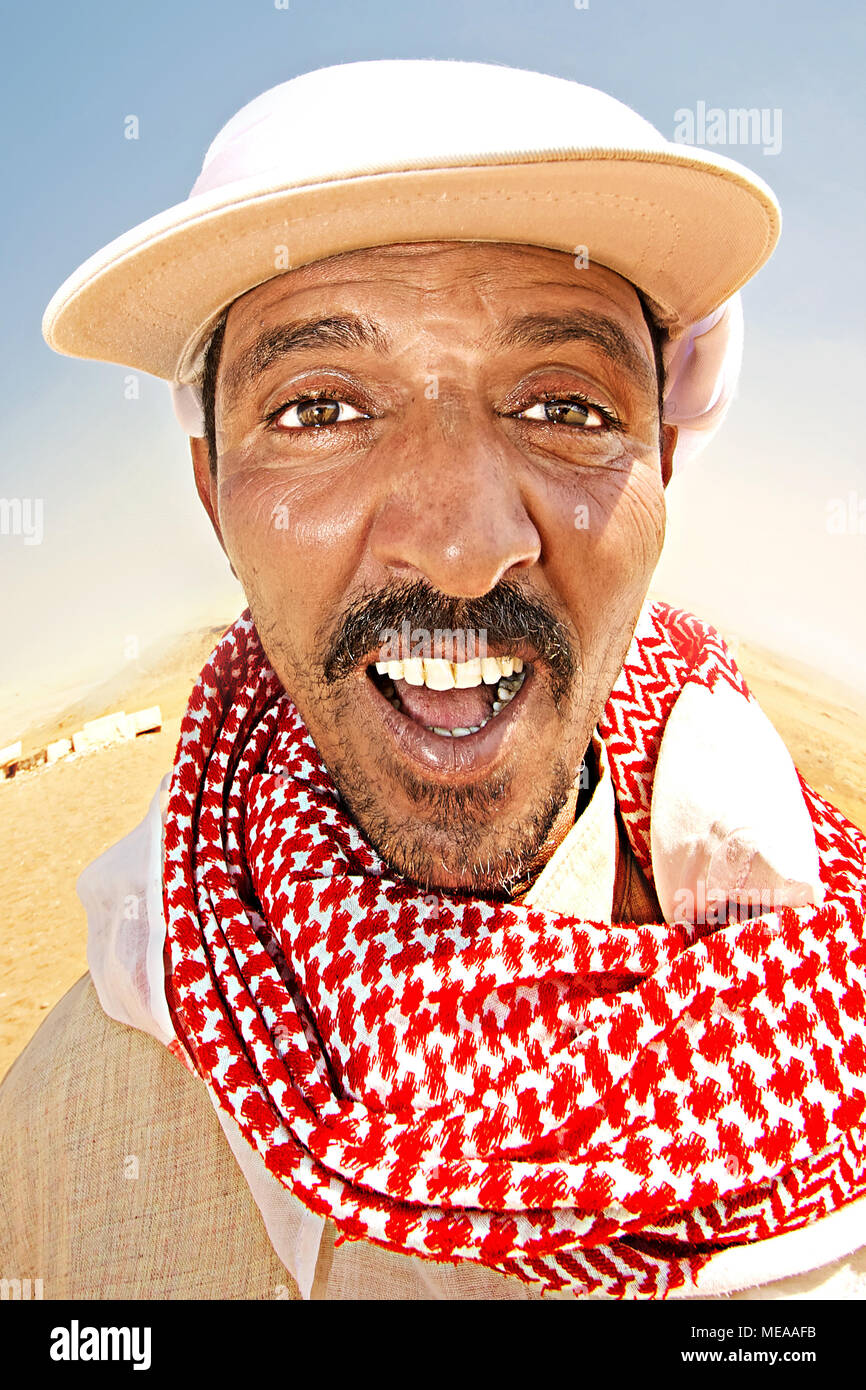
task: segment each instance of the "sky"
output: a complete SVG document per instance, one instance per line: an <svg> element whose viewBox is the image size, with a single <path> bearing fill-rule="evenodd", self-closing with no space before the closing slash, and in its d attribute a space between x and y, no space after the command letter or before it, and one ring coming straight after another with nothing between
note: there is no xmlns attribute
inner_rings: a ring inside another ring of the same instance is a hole
<svg viewBox="0 0 866 1390"><path fill-rule="evenodd" d="M243 601L194 493L187 443L175 420L165 384L125 368L58 357L41 341L41 313L55 289L84 258L133 225L186 197L214 133L239 107L268 87L320 66L376 57L432 57L508 63L592 84L628 103L672 139L682 109L756 107L776 114L778 150L757 145L715 147L752 168L774 188L784 211L782 241L770 262L745 290L746 350L739 392L723 429L700 459L670 485L668 537L653 589L711 622L866 688L866 469L862 424L866 354L864 19L858 4L739 0L683 6L680 0L588 0L446 0L410 5L393 0L152 0L140 5L17 1L4 6L2 112L5 205L0 252L3 305L0 356L5 407L0 418L0 498L41 506L41 544L18 534L0 534L0 693L62 686L108 674L157 635L238 612ZM138 140L123 138L128 116L138 117Z"/></svg>

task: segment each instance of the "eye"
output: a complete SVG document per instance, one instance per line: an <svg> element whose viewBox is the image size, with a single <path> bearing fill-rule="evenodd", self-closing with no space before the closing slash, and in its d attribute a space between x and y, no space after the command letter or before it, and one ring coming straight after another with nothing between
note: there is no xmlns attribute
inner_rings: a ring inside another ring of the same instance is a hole
<svg viewBox="0 0 866 1390"><path fill-rule="evenodd" d="M364 418L360 412L346 402L327 397L316 397L301 400L282 406L271 417L271 421L279 427L288 429L311 428L341 424L353 420Z"/></svg>
<svg viewBox="0 0 866 1390"><path fill-rule="evenodd" d="M551 398L537 402L524 410L517 413L517 418L535 420L550 424L555 424L588 429L598 429L614 423L608 413L580 399L568 397L564 398Z"/></svg>

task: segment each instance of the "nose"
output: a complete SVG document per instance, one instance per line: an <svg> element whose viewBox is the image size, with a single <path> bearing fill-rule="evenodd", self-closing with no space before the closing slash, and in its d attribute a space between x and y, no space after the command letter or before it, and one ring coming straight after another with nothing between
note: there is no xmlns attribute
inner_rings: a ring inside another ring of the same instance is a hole
<svg viewBox="0 0 866 1390"><path fill-rule="evenodd" d="M421 577L439 592L458 597L478 597L490 591L509 571L531 567L541 555L541 538L521 495L519 465L521 457L482 407L472 409L447 401L428 406L388 444L390 456L383 472L383 499L368 538L373 557L394 575L409 579Z"/></svg>

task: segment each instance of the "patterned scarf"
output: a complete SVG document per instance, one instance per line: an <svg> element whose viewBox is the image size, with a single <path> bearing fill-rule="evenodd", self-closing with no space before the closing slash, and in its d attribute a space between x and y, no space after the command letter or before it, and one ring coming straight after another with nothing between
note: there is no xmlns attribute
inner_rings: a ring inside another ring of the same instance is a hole
<svg viewBox="0 0 866 1390"><path fill-rule="evenodd" d="M247 613L224 636L191 694L175 762L163 847L167 987L177 1033L199 1074L277 1179L348 1238L439 1261L473 1261L552 1289L626 1297L662 1297L691 1282L714 1252L802 1227L866 1193L866 840L842 815L802 784L815 833L826 902L717 926L596 924L553 912L462 895L430 894L390 872L348 816L300 716L271 669ZM634 641L599 725L630 845L650 882L649 813L655 763L667 715L687 681L747 689L718 635L685 614L654 604Z"/></svg>

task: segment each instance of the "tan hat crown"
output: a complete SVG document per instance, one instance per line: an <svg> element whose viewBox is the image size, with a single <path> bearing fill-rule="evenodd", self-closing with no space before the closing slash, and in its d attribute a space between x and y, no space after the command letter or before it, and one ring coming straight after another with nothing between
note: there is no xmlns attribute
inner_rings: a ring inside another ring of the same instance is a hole
<svg viewBox="0 0 866 1390"><path fill-rule="evenodd" d="M715 153L671 143L625 104L590 87L555 77L488 64L421 60L391 60L341 65L306 74L263 93L231 118L213 141L189 198L130 231L90 258L59 289L46 310L42 328L49 344L62 353L123 363L175 382L194 382L200 373L203 349L218 315L240 295L284 271L349 250L403 242L465 240L534 244L570 252L585 246L591 260L623 274L643 291L674 339L727 301L769 257L779 234L780 212L771 191L753 172Z"/></svg>

